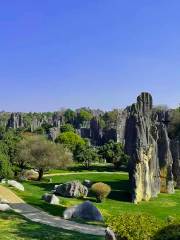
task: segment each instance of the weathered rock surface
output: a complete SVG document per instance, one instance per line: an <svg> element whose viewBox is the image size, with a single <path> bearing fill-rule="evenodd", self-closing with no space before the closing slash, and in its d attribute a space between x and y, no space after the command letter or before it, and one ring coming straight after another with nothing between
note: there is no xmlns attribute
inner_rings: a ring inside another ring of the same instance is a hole
<svg viewBox="0 0 180 240"><path fill-rule="evenodd" d="M9 180L8 179L7 184L21 191L24 191L24 186L20 183L14 180Z"/></svg>
<svg viewBox="0 0 180 240"><path fill-rule="evenodd" d="M53 194L51 194L45 193L42 197L42 199L50 204L55 205L59 205L59 198Z"/></svg>
<svg viewBox="0 0 180 240"><path fill-rule="evenodd" d="M73 197L77 198L82 197L86 197L88 193L88 191L87 187L81 184L81 182L77 181L73 181L69 182L55 186L55 190L54 193L57 194L58 194L65 197Z"/></svg>
<svg viewBox="0 0 180 240"><path fill-rule="evenodd" d="M80 218L93 221L103 221L103 218L100 212L90 201L87 201L79 205L69 208L65 210L63 215L65 219L78 218Z"/></svg>
<svg viewBox="0 0 180 240"><path fill-rule="evenodd" d="M173 193L174 191L173 179L172 170L172 157L170 149L170 142L167 134L167 130L165 125L163 121L159 121L158 115L151 112L153 104L151 95L148 93L142 93L137 99L137 103L128 108L127 109L128 114L126 122L125 139L125 147L126 153L130 156L129 167L129 177L131 185L132 200L135 204L143 200L148 200L152 197L156 197L160 191L164 192Z"/></svg>
<svg viewBox="0 0 180 240"><path fill-rule="evenodd" d="M173 160L173 171L174 179L176 183L176 187L180 189L180 142L177 138L177 140L172 140L171 143L171 149Z"/></svg>

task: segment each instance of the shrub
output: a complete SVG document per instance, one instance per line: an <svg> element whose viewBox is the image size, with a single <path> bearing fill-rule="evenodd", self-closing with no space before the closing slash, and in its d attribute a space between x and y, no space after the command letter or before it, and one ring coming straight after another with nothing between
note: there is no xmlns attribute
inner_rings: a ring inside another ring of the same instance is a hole
<svg viewBox="0 0 180 240"><path fill-rule="evenodd" d="M127 213L129 214L124 214L122 215L109 217L106 221L107 224L109 228L113 230L116 235L118 240L148 240L153 239L153 237L163 225L163 223L152 216L147 215L143 214L131 214Z"/></svg>
<svg viewBox="0 0 180 240"><path fill-rule="evenodd" d="M101 182L100 182L93 184L91 188L91 192L96 196L97 202L101 202L108 196L111 191L111 187L108 185Z"/></svg>

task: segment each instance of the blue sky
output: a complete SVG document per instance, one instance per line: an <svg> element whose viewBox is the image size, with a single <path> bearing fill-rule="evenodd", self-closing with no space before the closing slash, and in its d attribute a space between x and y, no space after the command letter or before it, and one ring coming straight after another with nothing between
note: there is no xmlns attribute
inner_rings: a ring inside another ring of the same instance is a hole
<svg viewBox="0 0 180 240"><path fill-rule="evenodd" d="M0 109L10 111L50 111L65 107L77 108L83 106L95 108L109 109L128 105L135 101L137 95L143 91L148 91L153 95L155 104L166 104L172 107L177 106L180 102L180 0L157 0L69 0L9 0L0 2L0 84L1 88L0 101Z"/></svg>

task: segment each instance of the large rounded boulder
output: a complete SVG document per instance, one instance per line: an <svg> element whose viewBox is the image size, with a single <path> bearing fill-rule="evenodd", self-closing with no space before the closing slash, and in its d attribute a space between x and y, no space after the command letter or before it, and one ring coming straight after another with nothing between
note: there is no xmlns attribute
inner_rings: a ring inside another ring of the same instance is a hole
<svg viewBox="0 0 180 240"><path fill-rule="evenodd" d="M79 205L72 207L68 208L64 211L63 215L65 219L77 218L81 218L86 220L95 221L103 221L103 218L99 210L89 201L85 201L85 202Z"/></svg>
<svg viewBox="0 0 180 240"><path fill-rule="evenodd" d="M60 195L64 197L73 197L77 198L86 197L88 193L88 188L86 186L82 185L80 181L71 181L69 182L55 186L54 193Z"/></svg>

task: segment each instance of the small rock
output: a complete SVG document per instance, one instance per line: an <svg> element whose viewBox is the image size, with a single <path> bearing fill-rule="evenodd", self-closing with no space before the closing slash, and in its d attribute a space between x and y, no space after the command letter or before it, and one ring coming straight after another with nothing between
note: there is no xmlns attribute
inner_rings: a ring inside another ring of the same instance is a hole
<svg viewBox="0 0 180 240"><path fill-rule="evenodd" d="M24 191L24 186L20 183L14 180L8 180L7 183L9 185L16 188L17 189L21 191Z"/></svg>
<svg viewBox="0 0 180 240"><path fill-rule="evenodd" d="M1 182L1 184L6 184L7 182L7 180L6 179L2 179Z"/></svg>
<svg viewBox="0 0 180 240"><path fill-rule="evenodd" d="M0 211L6 211L11 210L11 207L7 204L0 204Z"/></svg>
<svg viewBox="0 0 180 240"><path fill-rule="evenodd" d="M57 197L53 194L51 194L45 193L42 197L42 199L50 204L55 205L59 205L59 198Z"/></svg>
<svg viewBox="0 0 180 240"><path fill-rule="evenodd" d="M83 183L83 185L87 187L87 188L91 188L92 184L93 184L91 180L84 180Z"/></svg>

